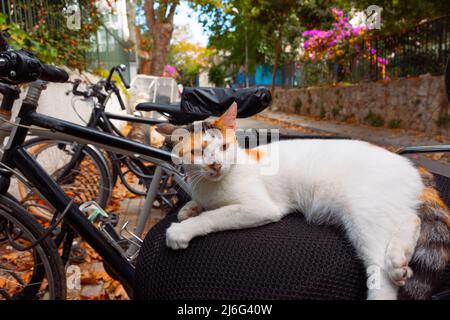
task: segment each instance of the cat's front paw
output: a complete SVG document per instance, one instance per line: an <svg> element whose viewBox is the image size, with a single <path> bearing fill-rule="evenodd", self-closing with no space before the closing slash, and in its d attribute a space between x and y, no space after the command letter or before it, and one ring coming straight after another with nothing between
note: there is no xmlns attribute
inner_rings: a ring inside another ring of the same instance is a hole
<svg viewBox="0 0 450 320"><path fill-rule="evenodd" d="M167 229L166 234L166 245L170 248L174 250L185 249L188 247L189 243L192 238L181 223L172 223L170 227Z"/></svg>

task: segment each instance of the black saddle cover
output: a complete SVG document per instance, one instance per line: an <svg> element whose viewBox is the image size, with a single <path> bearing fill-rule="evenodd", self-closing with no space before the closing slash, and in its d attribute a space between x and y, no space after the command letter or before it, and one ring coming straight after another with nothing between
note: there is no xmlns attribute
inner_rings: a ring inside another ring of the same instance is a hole
<svg viewBox="0 0 450 320"><path fill-rule="evenodd" d="M187 113L202 114L206 114L210 116L220 116L227 110L234 101L237 103L238 109L238 118L245 118L258 113L270 106L272 99L270 91L266 87L241 89L223 88L199 88L185 87L181 97L181 111Z"/></svg>

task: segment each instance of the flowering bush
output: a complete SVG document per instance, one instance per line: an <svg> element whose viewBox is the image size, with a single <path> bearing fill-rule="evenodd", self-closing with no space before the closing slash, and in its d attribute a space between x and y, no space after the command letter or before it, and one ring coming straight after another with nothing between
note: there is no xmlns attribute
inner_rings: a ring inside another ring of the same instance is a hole
<svg viewBox="0 0 450 320"><path fill-rule="evenodd" d="M176 77L177 71L175 67L168 64L164 66L163 75L165 75L169 77Z"/></svg>
<svg viewBox="0 0 450 320"><path fill-rule="evenodd" d="M332 13L335 21L331 30L322 30L314 29L303 32L302 36L307 38L303 45L305 50L305 60L320 61L324 60L337 63L344 68L343 72L347 74L353 61L359 62L364 59L373 64L377 64L381 69L382 76L385 80L387 77L385 72L388 61L382 57L378 56L376 51L370 44L368 40L368 29L363 25L354 27L349 22L348 17L345 17L343 11L333 8Z"/></svg>

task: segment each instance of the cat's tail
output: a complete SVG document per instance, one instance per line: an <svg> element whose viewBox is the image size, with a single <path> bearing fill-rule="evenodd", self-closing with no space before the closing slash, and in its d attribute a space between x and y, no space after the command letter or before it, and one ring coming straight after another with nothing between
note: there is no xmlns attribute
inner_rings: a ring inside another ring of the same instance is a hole
<svg viewBox="0 0 450 320"><path fill-rule="evenodd" d="M421 199L421 204L419 210L419 217L421 220L421 229L419 238L413 255L410 262L410 266L413 271L413 275L399 291L399 299L429 299L441 280L444 271L450 261L450 211L436 190L433 175L423 168L418 168L425 186L422 192Z"/></svg>

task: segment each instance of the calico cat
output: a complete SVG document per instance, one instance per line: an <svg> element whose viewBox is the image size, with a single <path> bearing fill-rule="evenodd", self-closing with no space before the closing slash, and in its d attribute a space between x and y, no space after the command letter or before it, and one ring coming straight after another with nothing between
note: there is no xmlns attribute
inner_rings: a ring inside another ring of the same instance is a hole
<svg viewBox="0 0 450 320"><path fill-rule="evenodd" d="M450 212L432 185L432 175L423 169L417 169L408 159L366 142L351 140L291 140L275 142L248 150L239 148L235 134L237 107L235 103L219 119L185 127L184 134L176 134L178 127L168 124L160 125L156 130L178 142L173 150L183 159L183 165L192 189L192 198L178 213L179 222L171 224L166 233L166 245L173 249L185 249L194 237L225 230L254 227L278 221L288 214L294 212L301 212L309 222L320 224L325 223L341 225L367 268L377 266L381 272L380 287L368 289L368 299L419 298L429 298L436 280L450 261ZM263 159L278 161L278 170L271 174L261 174ZM224 135L207 134L209 129L214 129ZM248 161L234 163L225 159L243 159Z"/></svg>

